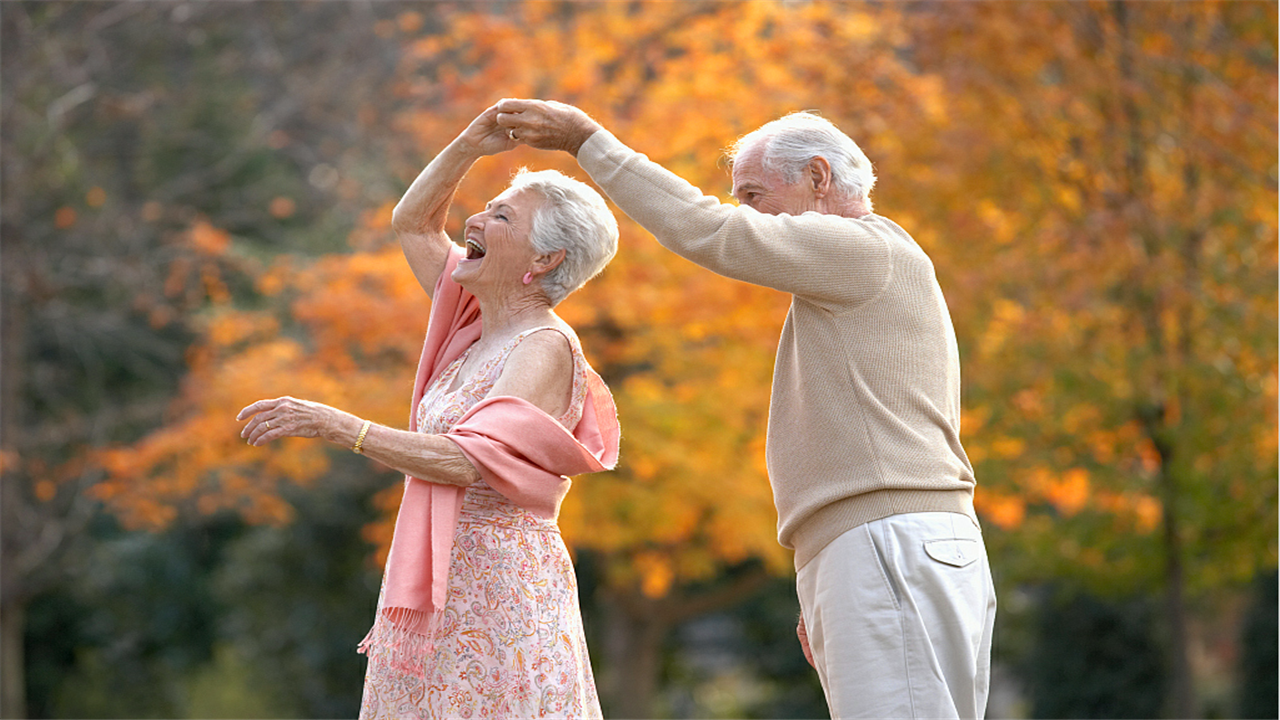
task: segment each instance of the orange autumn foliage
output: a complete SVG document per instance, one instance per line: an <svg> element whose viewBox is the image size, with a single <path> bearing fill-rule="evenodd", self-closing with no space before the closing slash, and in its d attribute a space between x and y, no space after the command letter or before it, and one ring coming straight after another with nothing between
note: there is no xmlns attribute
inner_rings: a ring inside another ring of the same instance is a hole
<svg viewBox="0 0 1280 720"><path fill-rule="evenodd" d="M1276 76L1274 64L1275 8L1249 4L1166 4L1117 7L1083 3L901 5L746 2L440 5L407 12L379 32L402 47L396 172L407 181L479 111L503 96L546 97L580 105L629 144L713 194L727 199L728 176L719 151L739 135L785 112L815 108L852 134L878 168L877 210L907 228L933 258L956 325L965 380L963 434L981 487L975 499L997 552L1022 553L1036 572L1097 572L1139 578L1165 508L1159 483L1172 478L1190 495L1177 506L1196 509L1194 527L1248 526L1233 535L1249 560L1202 564L1202 577L1243 576L1260 555L1274 554L1275 504L1276 390ZM773 355L788 297L717 277L669 253L622 215L620 254L607 271L559 308L616 394L625 436L620 470L578 481L560 518L569 543L606 554L612 579L652 595L750 557L783 571L790 558L778 545L762 449ZM402 425L428 304L390 239L389 196L357 223L349 241L356 253L280 261L258 273L257 290L273 304L261 312L220 307L211 315L173 424L133 446L105 454L112 475L101 491L125 516L153 526L194 497L202 508L237 507L268 521L288 516L270 500L279 482L311 482L328 467L326 450L306 441L255 450L236 442L234 412L254 399L288 393L325 402L388 424ZM502 188L516 166L553 167L586 179L569 156L522 149L477 163L455 199L451 229ZM398 496L394 486L379 498L387 517L366 535L385 549ZM1229 555L1226 544L1203 557Z"/></svg>

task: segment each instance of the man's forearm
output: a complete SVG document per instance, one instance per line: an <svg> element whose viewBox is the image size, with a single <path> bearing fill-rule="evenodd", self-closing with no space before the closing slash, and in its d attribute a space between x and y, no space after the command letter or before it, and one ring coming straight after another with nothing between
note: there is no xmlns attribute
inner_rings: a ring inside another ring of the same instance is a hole
<svg viewBox="0 0 1280 720"><path fill-rule="evenodd" d="M709 270L734 279L795 294L820 303L848 305L874 296L886 281L890 267L889 249L881 227L837 216L809 212L799 216L763 214L749 208L724 203L627 146L605 131L592 136L580 149L578 163L624 212L655 236L663 246Z"/></svg>

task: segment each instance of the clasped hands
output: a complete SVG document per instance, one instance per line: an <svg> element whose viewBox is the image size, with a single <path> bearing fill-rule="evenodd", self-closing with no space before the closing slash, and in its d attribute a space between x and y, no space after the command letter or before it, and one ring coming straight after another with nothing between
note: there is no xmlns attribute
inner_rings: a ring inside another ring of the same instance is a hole
<svg viewBox="0 0 1280 720"><path fill-rule="evenodd" d="M558 102L528 99L504 99L487 109L473 121L463 133L461 139L471 145L481 154L489 155L508 150L520 144L543 150L562 150L575 156L583 143L602 127L583 111L573 106Z"/></svg>

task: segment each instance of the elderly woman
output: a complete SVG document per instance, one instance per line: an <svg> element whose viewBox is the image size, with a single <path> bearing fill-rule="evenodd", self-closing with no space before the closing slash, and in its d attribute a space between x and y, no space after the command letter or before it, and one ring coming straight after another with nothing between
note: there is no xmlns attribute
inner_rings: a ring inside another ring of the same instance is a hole
<svg viewBox="0 0 1280 720"><path fill-rule="evenodd" d="M321 404L290 398L262 400L241 410L240 419L251 418L241 433L254 446L290 436L323 438L406 473L405 487L373 627L360 646L369 658L360 717L599 717L601 712L588 659L573 568L555 519L572 475L612 468L617 456L618 424L610 392L586 361L573 330L553 312L557 304L602 270L617 250L617 224L600 195L582 183L552 171L518 173L507 189L465 222L465 253L443 231L454 191L479 157L504 151L516 145L490 107L424 169L396 207L392 222L412 270L433 303L414 389L410 431L385 427Z"/></svg>

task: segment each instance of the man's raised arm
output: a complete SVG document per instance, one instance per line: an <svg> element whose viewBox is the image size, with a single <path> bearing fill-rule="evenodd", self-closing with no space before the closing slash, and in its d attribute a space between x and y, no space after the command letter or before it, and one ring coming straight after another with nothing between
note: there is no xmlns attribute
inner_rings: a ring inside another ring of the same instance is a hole
<svg viewBox="0 0 1280 720"><path fill-rule="evenodd" d="M629 148L579 108L552 101L504 99L497 104L499 125L508 128L511 138L539 149L569 151L620 209L655 236L664 247L720 275L801 296L830 308L850 306L874 297L884 285L890 268L889 248L886 236L897 228L882 220L862 222L832 214L773 215L723 202Z"/></svg>

